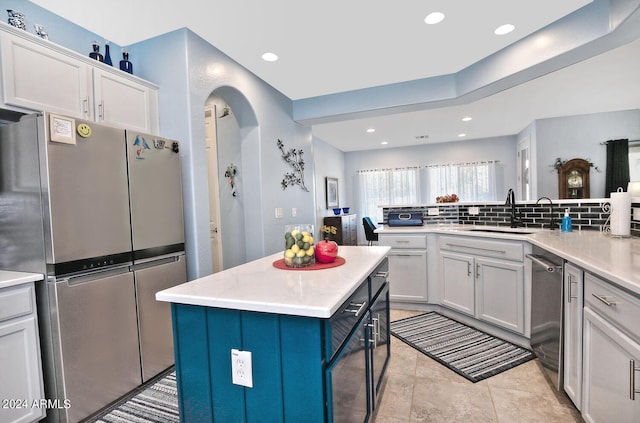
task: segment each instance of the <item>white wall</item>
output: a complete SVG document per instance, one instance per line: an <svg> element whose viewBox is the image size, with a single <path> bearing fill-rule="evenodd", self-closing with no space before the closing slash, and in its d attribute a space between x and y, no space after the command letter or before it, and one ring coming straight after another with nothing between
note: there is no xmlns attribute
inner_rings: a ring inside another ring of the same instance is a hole
<svg viewBox="0 0 640 423"><path fill-rule="evenodd" d="M211 251L209 235L209 212L207 163L205 139L204 106L212 93L242 94L243 100L230 105L240 125L242 152L243 199L245 216L244 239L247 261L283 250L283 226L290 223L306 223L315 221L314 166L310 129L293 122L291 115L292 101L189 30L181 29L137 44L129 48L142 65L141 69L148 79L161 86L160 97L161 131L163 135L183 141L181 156L183 163L183 184L185 188L185 216L188 274L191 279L211 274ZM309 192L294 186L283 190L280 183L284 173L291 170L282 159L276 143L280 137L288 148L293 147L305 151L305 175ZM274 211L277 206L285 211L283 219L276 219ZM297 207L297 217L293 218L290 212L292 207Z"/></svg>
<svg viewBox="0 0 640 423"><path fill-rule="evenodd" d="M516 175L516 136L511 136L433 144L412 147L394 148L352 152L345 153L345 166L346 198L358 215L362 215L358 202L357 170L365 169L388 168L410 166L421 166L434 164L470 162L493 160L499 160L499 168L497 184L498 200L502 200L502 193L506 196L507 189L515 187ZM362 229L359 224L358 240L365 240ZM435 199L422 198L422 203L435 203Z"/></svg>
<svg viewBox="0 0 640 423"><path fill-rule="evenodd" d="M347 188L349 182L345 176L345 166L344 153L334 147L315 137L313 137L313 144L315 167L314 177L316 186L315 194L316 200L316 238L319 233L318 229L323 225L323 217L333 215L333 211L326 208L326 196L325 177L332 177L338 179L338 193L339 205L342 207L352 207L354 204L347 195Z"/></svg>
<svg viewBox="0 0 640 423"><path fill-rule="evenodd" d="M551 198L558 198L558 177L557 172L552 166L557 157L566 160L577 158L589 160L601 170L598 172L593 166L590 173L590 198L605 198L606 146L601 144L609 140L626 138L632 140L640 140L640 110L627 110L629 111L612 112L536 120L536 135L538 196L547 196Z"/></svg>

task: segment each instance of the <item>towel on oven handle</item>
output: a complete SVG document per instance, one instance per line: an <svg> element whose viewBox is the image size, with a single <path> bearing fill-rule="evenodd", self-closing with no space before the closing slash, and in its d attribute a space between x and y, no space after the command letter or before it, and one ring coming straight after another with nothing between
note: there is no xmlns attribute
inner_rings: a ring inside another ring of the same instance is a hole
<svg viewBox="0 0 640 423"><path fill-rule="evenodd" d="M423 219L422 212L415 211L413 212L389 212L388 217L387 224L390 226L423 226Z"/></svg>

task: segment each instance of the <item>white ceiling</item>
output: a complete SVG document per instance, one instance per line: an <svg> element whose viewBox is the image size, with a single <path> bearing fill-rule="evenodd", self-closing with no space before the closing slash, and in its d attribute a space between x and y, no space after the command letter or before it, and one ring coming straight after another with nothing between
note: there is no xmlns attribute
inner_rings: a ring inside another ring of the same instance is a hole
<svg viewBox="0 0 640 423"><path fill-rule="evenodd" d="M525 1L501 0L405 0L393 3L371 0L304 2L292 0L241 0L235 1L205 0L146 0L101 2L81 0L31 0L37 4L120 45L129 45L178 28L187 27L293 100L430 77L457 72L591 2L591 0L547 0ZM620 109L621 105L607 104L599 93L595 97L583 90L589 72L600 74L602 70L581 67L577 77L564 70L468 105L314 126L314 135L344 151L381 148L380 141L389 141L385 148L420 143L458 140L457 133L465 132L469 138L516 134L535 118L567 113L554 107L568 96L581 99L569 114L591 112L590 103L601 108ZM423 18L433 10L446 13L445 21L436 25L426 25ZM505 23L515 24L515 31L505 36L495 36L492 30ZM267 51L276 53L280 59L272 63L264 62L260 56ZM639 51L635 44L633 65L637 76ZM473 120L461 126L459 119L465 115L474 116ZM377 128L373 135L363 132L368 126ZM552 80L561 87L548 89L548 80ZM638 101L626 100L621 103L638 105ZM415 140L418 135L429 135L427 139ZM633 79L630 72L623 77ZM630 53L618 53L624 58Z"/></svg>
<svg viewBox="0 0 640 423"><path fill-rule="evenodd" d="M546 0L524 1L502 0L405 0L394 2L375 0L331 0L315 1L283 0L180 0L111 0L107 2L79 0L31 0L49 10L120 45L128 45L186 26L293 100L456 72L591 2L591 0ZM425 25L424 18L432 11L445 12L446 19L438 25ZM516 31L501 37L493 34L494 29L505 23L516 24ZM260 56L267 51L276 53L281 59L273 63L264 62Z"/></svg>
<svg viewBox="0 0 640 423"><path fill-rule="evenodd" d="M313 135L344 151L352 151L420 145L424 144L514 135L520 132L536 119L634 109L640 108L640 40L485 98L465 105L331 123L314 125ZM367 128L375 128L375 133L366 133ZM471 121L463 122L462 117L472 117ZM381 141L389 142L382 146ZM459 137L463 132L467 136Z"/></svg>

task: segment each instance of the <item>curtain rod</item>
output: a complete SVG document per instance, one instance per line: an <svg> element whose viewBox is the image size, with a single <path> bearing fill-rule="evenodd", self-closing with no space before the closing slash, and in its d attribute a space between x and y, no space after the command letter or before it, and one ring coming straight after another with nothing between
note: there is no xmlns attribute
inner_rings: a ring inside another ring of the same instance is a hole
<svg viewBox="0 0 640 423"><path fill-rule="evenodd" d="M635 139L637 140L628 140L629 145L634 144L640 144L640 139ZM604 142L601 142L598 144L603 145L607 145L608 141Z"/></svg>
<svg viewBox="0 0 640 423"><path fill-rule="evenodd" d="M427 168L433 167L452 166L479 165L486 164L500 163L500 160L489 160L487 161L466 162L456 163L452 163L438 164L419 166L411 166L391 168L362 169L356 171L356 173L361 173L382 171L405 170Z"/></svg>

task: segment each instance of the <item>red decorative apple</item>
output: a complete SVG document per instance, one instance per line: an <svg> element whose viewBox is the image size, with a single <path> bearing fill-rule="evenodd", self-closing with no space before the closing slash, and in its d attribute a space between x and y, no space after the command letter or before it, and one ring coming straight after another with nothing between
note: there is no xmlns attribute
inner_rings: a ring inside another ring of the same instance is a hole
<svg viewBox="0 0 640 423"><path fill-rule="evenodd" d="M336 258L338 254L338 246L336 242L328 240L322 240L316 244L315 251L316 261L320 263L332 263Z"/></svg>

